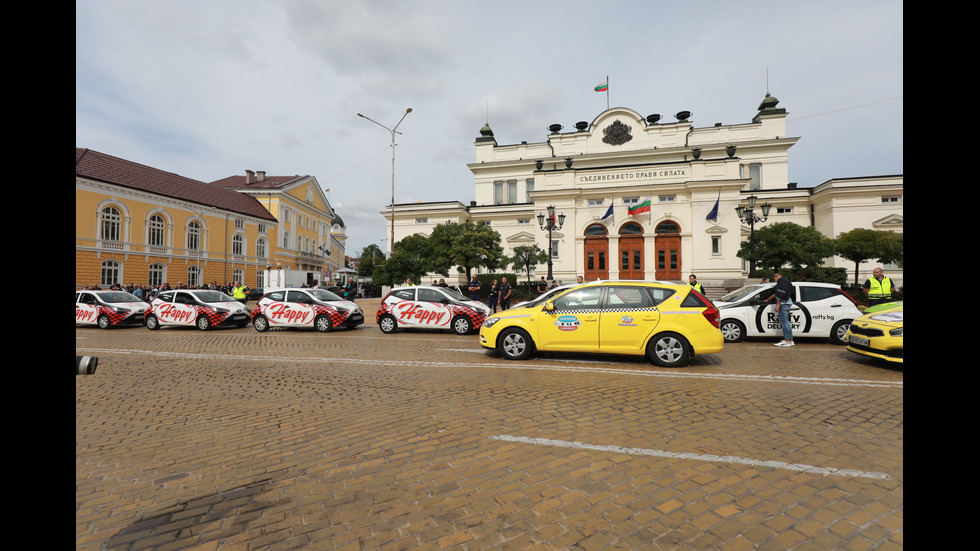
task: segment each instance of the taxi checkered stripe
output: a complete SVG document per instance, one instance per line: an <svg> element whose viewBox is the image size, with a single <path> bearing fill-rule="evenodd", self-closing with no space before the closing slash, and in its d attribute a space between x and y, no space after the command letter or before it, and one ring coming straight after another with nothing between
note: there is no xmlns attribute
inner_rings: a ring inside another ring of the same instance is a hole
<svg viewBox="0 0 980 551"><path fill-rule="evenodd" d="M638 307L636 308L598 308L586 309L554 310L553 313L558 314L573 314L580 313L578 314L593 313L612 313L629 312L652 311L658 310L656 307Z"/></svg>

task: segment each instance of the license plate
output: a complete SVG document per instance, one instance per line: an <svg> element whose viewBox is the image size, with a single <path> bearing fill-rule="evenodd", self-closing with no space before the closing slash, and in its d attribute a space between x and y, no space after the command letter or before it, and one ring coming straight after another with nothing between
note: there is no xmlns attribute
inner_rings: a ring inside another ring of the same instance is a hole
<svg viewBox="0 0 980 551"><path fill-rule="evenodd" d="M859 346L869 346L870 342L869 339L859 336L853 335L849 337L849 343Z"/></svg>

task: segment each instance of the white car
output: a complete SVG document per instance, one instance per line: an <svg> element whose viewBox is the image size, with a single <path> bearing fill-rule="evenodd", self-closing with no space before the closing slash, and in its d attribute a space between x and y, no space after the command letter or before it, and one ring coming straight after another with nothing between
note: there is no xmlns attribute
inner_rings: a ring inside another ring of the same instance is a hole
<svg viewBox="0 0 980 551"><path fill-rule="evenodd" d="M357 304L343 299L335 293L323 289L313 288L267 289L252 313L252 325L257 331L264 332L271 328L283 327L302 328L314 328L321 332L327 332L340 327L354 328L364 322L363 312Z"/></svg>
<svg viewBox="0 0 980 551"><path fill-rule="evenodd" d="M143 325L146 312L151 306L134 295L123 291L83 290L76 292L76 324L95 325L103 329L126 325Z"/></svg>
<svg viewBox="0 0 980 551"><path fill-rule="evenodd" d="M152 302L146 316L146 325L148 329L155 330L163 326L175 326L196 327L201 330L207 330L213 327L226 326L244 327L250 322L250 311L246 306L224 293L214 290L178 289L161 292Z"/></svg>
<svg viewBox="0 0 980 551"><path fill-rule="evenodd" d="M835 284L811 282L792 282L796 295L792 300L789 315L794 337L816 337L829 338L833 344L845 344L845 337L851 322L862 315L855 301ZM761 301L772 295L775 282L745 286L722 297L714 303L720 312L720 328L726 342L737 342L746 337L782 337L782 330L778 314L775 309L775 300L765 303Z"/></svg>
<svg viewBox="0 0 980 551"><path fill-rule="evenodd" d="M395 288L385 296L376 315L376 320L382 332L391 333L400 328L421 328L450 329L457 334L464 335L477 331L490 312L489 308L481 302L471 300L452 289L433 286L412 286Z"/></svg>

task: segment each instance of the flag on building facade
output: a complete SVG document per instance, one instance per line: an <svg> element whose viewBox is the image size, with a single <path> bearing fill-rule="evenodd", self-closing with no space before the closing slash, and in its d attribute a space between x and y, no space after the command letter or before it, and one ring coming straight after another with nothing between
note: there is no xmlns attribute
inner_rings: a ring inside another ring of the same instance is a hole
<svg viewBox="0 0 980 551"><path fill-rule="evenodd" d="M605 213L600 219L604 221L608 219L611 223L612 222L614 221L613 214L613 206L612 201Z"/></svg>
<svg viewBox="0 0 980 551"><path fill-rule="evenodd" d="M652 201L649 198L629 207L628 212L629 216L636 216L643 213L647 213L648 217L648 220L652 220L652 210L651 205Z"/></svg>
<svg viewBox="0 0 980 551"><path fill-rule="evenodd" d="M706 220L717 221L720 202L720 189L719 192L718 197L714 206L711 211L707 214Z"/></svg>

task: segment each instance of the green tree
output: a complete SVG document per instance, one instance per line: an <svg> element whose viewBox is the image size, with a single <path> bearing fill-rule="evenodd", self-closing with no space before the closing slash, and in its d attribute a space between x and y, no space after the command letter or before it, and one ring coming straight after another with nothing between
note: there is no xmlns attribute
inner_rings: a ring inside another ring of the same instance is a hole
<svg viewBox="0 0 980 551"><path fill-rule="evenodd" d="M422 275L428 271L428 238L420 234L413 234L395 243L393 252L384 264L376 265L372 274L372 280L375 285L381 285L394 286L402 284L407 278L412 278L417 284L421 279Z"/></svg>
<svg viewBox="0 0 980 551"><path fill-rule="evenodd" d="M860 284L859 277L859 267L862 262L875 259L882 263L896 263L903 266L903 235L895 232L857 228L838 235L836 241L836 254L855 263L854 276L855 285Z"/></svg>
<svg viewBox="0 0 980 551"><path fill-rule="evenodd" d="M385 254L377 244L370 244L362 249L358 266L358 276L371 277L377 265L383 265L386 260Z"/></svg>
<svg viewBox="0 0 980 551"><path fill-rule="evenodd" d="M467 281L471 278L472 268L484 267L491 271L506 266L499 233L488 226L467 221L463 223L449 222L437 225L428 238L426 260L427 270L446 275L452 266L458 266L459 272L465 272Z"/></svg>
<svg viewBox="0 0 980 551"><path fill-rule="evenodd" d="M786 265L800 270L805 266L820 266L823 260L835 254L835 241L824 236L815 228L788 222L782 222L769 225L755 231L755 253L750 252L750 245L748 241L742 243L738 256L748 260L755 260L758 266L777 269Z"/></svg>
<svg viewBox="0 0 980 551"><path fill-rule="evenodd" d="M514 270L518 272L523 271L527 274L528 289L530 293L531 285L531 274L535 266L548 262L548 253L535 244L529 246L525 245L518 246L514 248L513 255L507 259L507 263L513 266Z"/></svg>

